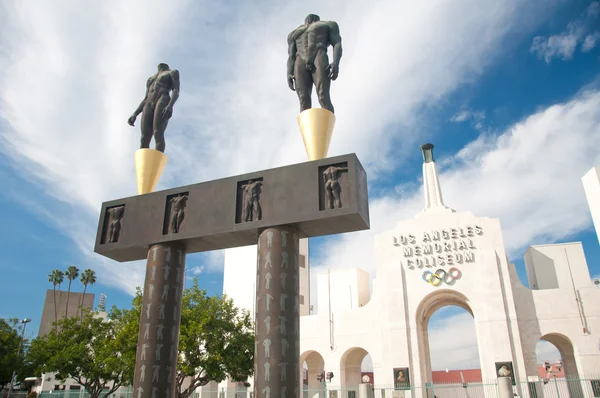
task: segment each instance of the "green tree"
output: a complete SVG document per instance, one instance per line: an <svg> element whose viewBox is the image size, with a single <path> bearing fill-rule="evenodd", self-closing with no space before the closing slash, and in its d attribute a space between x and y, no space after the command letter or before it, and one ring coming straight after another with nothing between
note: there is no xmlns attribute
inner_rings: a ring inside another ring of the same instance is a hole
<svg viewBox="0 0 600 398"><path fill-rule="evenodd" d="M194 279L192 286L183 292L180 336L179 343L179 358L177 370L177 390L179 398L186 398L192 395L195 389L212 381L220 382L229 377L235 381L245 381L253 374L254 351L254 332L250 314L235 307L232 300L226 297L208 296L205 290L199 288L197 279ZM133 341L137 344L142 298L142 293L139 288L133 302L133 309L123 312L122 318L131 321L129 332L135 335ZM186 380L189 384L184 390L183 385Z"/></svg>
<svg viewBox="0 0 600 398"><path fill-rule="evenodd" d="M90 269L86 269L81 275L80 281L84 286L84 290L82 295L80 304L81 316L83 319L83 303L85 295L87 288L88 285L94 285L96 282L96 275L94 270Z"/></svg>
<svg viewBox="0 0 600 398"><path fill-rule="evenodd" d="M194 279L192 286L184 291L183 295L181 324L179 346L179 357L177 381L177 389L180 398L186 398L192 395L195 389L206 384L211 381L221 382L228 377L235 381L244 381L253 374L254 351L254 335L253 324L248 311L240 311L229 298L216 296L208 297L206 291L199 288L197 279ZM186 389L181 389L186 378L189 383Z"/></svg>
<svg viewBox="0 0 600 398"><path fill-rule="evenodd" d="M12 374L15 368L18 372L24 363L21 349L22 347L21 333L18 328L19 323L18 319L6 319L0 318L0 388L5 385L11 380Z"/></svg>
<svg viewBox="0 0 600 398"><path fill-rule="evenodd" d="M58 303L56 297L56 286L58 285L60 290L60 285L61 285L64 279L64 273L60 270L58 269L54 269L49 275L49 280L53 285L53 292L55 312L55 328L57 328L58 314Z"/></svg>
<svg viewBox="0 0 600 398"><path fill-rule="evenodd" d="M92 398L107 397L121 386L129 385L133 377L135 358L135 345L131 341L131 333L127 330L130 326L129 321L123 318L119 312L112 314L110 320L102 319L96 312L86 311L83 316L83 321L78 317L63 318L57 322L59 327L46 335L33 340L28 351L28 359L34 366L36 374L45 373L56 373L57 380L73 379L85 388Z"/></svg>
<svg viewBox="0 0 600 398"><path fill-rule="evenodd" d="M79 270L76 266L72 265L71 266L70 265L65 273L65 275L69 281L68 286L68 288L66 304L65 317L69 316L68 315L68 309L70 294L70 290L72 281L77 278L79 274Z"/></svg>

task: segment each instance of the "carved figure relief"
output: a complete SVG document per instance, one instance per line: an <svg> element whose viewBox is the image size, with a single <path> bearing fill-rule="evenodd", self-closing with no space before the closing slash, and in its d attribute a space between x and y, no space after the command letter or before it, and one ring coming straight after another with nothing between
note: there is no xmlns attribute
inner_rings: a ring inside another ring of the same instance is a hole
<svg viewBox="0 0 600 398"><path fill-rule="evenodd" d="M185 213L185 208L187 203L188 197L188 193L179 194L170 198L170 216L168 233L173 234L178 233L181 225L184 219Z"/></svg>
<svg viewBox="0 0 600 398"><path fill-rule="evenodd" d="M281 391L280 397L283 398L288 398L286 397L287 391L287 386L282 386L280 391Z"/></svg>
<svg viewBox="0 0 600 398"><path fill-rule="evenodd" d="M158 344L156 345L155 354L155 360L158 361L161 359L161 350L163 346L163 344Z"/></svg>
<svg viewBox="0 0 600 398"><path fill-rule="evenodd" d="M145 343L142 345L141 360L145 360L146 358L146 351L149 346L149 344Z"/></svg>
<svg viewBox="0 0 600 398"><path fill-rule="evenodd" d="M281 341L281 352L283 357L285 357L288 347L289 349L289 344L287 340L284 338L282 338Z"/></svg>
<svg viewBox="0 0 600 398"><path fill-rule="evenodd" d="M272 253L268 252L265 260L265 264L264 266L265 268L270 267L272 267L271 258L271 254Z"/></svg>
<svg viewBox="0 0 600 398"><path fill-rule="evenodd" d="M152 299L154 292L155 289L153 284L149 284L149 300L153 300Z"/></svg>
<svg viewBox="0 0 600 398"><path fill-rule="evenodd" d="M150 317L150 314L152 303L147 303L146 306L146 317L149 321Z"/></svg>
<svg viewBox="0 0 600 398"><path fill-rule="evenodd" d="M266 359L270 357L270 347L271 343L270 339L265 339L263 342L264 350Z"/></svg>
<svg viewBox="0 0 600 398"><path fill-rule="evenodd" d="M288 298L288 294L284 293L281 293L280 298L280 309L281 311L285 311L286 303L286 299Z"/></svg>
<svg viewBox="0 0 600 398"><path fill-rule="evenodd" d="M270 381L270 364L269 362L265 362L264 366L265 376L265 380L263 381L267 382Z"/></svg>
<svg viewBox="0 0 600 398"><path fill-rule="evenodd" d="M342 167L330 166L323 172L323 176L325 195L325 205L326 209L334 209L342 207L341 194L342 189L340 185L339 180L343 172L348 172L348 167Z"/></svg>
<svg viewBox="0 0 600 398"><path fill-rule="evenodd" d="M269 294L266 294L266 310L269 311L270 311L271 305L271 300L273 300L273 296Z"/></svg>
<svg viewBox="0 0 600 398"><path fill-rule="evenodd" d="M153 375L152 382L158 382L159 373L160 367L160 365L153 365Z"/></svg>
<svg viewBox="0 0 600 398"><path fill-rule="evenodd" d="M145 381L145 370L146 366L144 365L143 364L140 368L140 373L139 377L140 383Z"/></svg>
<svg viewBox="0 0 600 398"><path fill-rule="evenodd" d="M287 274L284 272L283 271L280 275L281 289L285 289L286 287L286 280Z"/></svg>
<svg viewBox="0 0 600 398"><path fill-rule="evenodd" d="M151 280L155 280L156 272L156 266L154 266L156 265L152 266L151 271Z"/></svg>
<svg viewBox="0 0 600 398"><path fill-rule="evenodd" d="M260 180L250 180L246 183L241 185L240 187L242 191L242 213L241 222L249 222L261 220L262 216L262 210L260 200L260 196L262 192L261 188L264 183Z"/></svg>
<svg viewBox="0 0 600 398"><path fill-rule="evenodd" d="M121 221L123 217L124 213L124 206L118 206L111 208L107 209L109 217L108 228L108 243L113 243L118 242L120 236L121 228Z"/></svg>
<svg viewBox="0 0 600 398"><path fill-rule="evenodd" d="M282 262L281 263L280 268L287 268L288 264L288 253L289 252L285 251L281 253L282 258Z"/></svg>
<svg viewBox="0 0 600 398"><path fill-rule="evenodd" d="M288 232L286 231L281 231L281 246L282 248L286 248L287 246L287 236Z"/></svg>
<svg viewBox="0 0 600 398"><path fill-rule="evenodd" d="M146 323L144 329L144 340L149 339L150 323Z"/></svg>
<svg viewBox="0 0 600 398"><path fill-rule="evenodd" d="M264 322L266 327L266 333L267 335L270 334L271 317L268 314L265 318Z"/></svg>
<svg viewBox="0 0 600 398"><path fill-rule="evenodd" d="M268 232L267 230L267 247L271 248L272 246L273 232L269 230Z"/></svg>
<svg viewBox="0 0 600 398"><path fill-rule="evenodd" d="M163 300L167 300L168 298L169 289L169 285L164 285L163 288L163 292L161 298Z"/></svg>
<svg viewBox="0 0 600 398"><path fill-rule="evenodd" d="M157 387L153 387L152 389L152 393L151 398L156 398L156 393L158 389Z"/></svg>
<svg viewBox="0 0 600 398"><path fill-rule="evenodd" d="M270 398L270 387L266 386L262 391L264 395L265 398ZM265 363L265 367L266 369L266 365ZM265 375L265 379L267 378ZM267 381L269 380L264 380Z"/></svg>
<svg viewBox="0 0 600 398"><path fill-rule="evenodd" d="M143 390L144 392L143 388L139 387L137 389L138 394L137 395L138 398L142 398Z"/></svg>
<svg viewBox="0 0 600 398"><path fill-rule="evenodd" d="M286 371L287 363L285 362L281 362L279 363L280 371L280 381L286 381Z"/></svg>
<svg viewBox="0 0 600 398"><path fill-rule="evenodd" d="M280 326L279 326L281 334L283 335L287 335L286 330L287 317L283 316L279 316L280 322Z"/></svg>
<svg viewBox="0 0 600 398"><path fill-rule="evenodd" d="M158 307L159 311L159 315L158 318L159 320L163 320L165 319L165 315L164 311L165 309L165 304L161 303Z"/></svg>
<svg viewBox="0 0 600 398"><path fill-rule="evenodd" d="M156 324L157 334L157 340L162 340L163 338L163 333L164 325L160 324L158 324L157 326Z"/></svg>
<svg viewBox="0 0 600 398"><path fill-rule="evenodd" d="M171 267L167 264L165 264L162 268L163 272L164 280L167 281L169 276L170 270Z"/></svg>
<svg viewBox="0 0 600 398"><path fill-rule="evenodd" d="M267 272L265 275L265 287L266 289L270 289L271 287L271 282L272 276L270 272Z"/></svg>

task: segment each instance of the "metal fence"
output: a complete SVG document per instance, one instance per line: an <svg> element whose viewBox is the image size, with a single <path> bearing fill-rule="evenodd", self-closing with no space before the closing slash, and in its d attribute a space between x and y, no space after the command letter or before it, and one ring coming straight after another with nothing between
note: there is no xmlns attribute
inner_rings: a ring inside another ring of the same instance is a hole
<svg viewBox="0 0 600 398"><path fill-rule="evenodd" d="M424 386L412 386L408 389L402 389L396 388L392 385L379 385L371 386L374 398L499 398L498 389L496 379L485 382L436 384L428 383ZM516 398L600 398L600 375L590 377L566 378L553 378L536 381L517 381L513 386L513 392ZM309 389L305 387L301 398L359 398L359 387L350 388L330 385L325 385L319 389ZM254 397L251 391L234 391L222 389L208 389L206 386L193 394L190 398L263 398L262 396ZM43 392L37 398L90 398L89 394L83 390L75 390ZM131 387L122 388L111 394L109 398L136 398ZM12 398L25 398L26 394L18 392L12 394ZM276 395L271 394L272 398L277 398Z"/></svg>

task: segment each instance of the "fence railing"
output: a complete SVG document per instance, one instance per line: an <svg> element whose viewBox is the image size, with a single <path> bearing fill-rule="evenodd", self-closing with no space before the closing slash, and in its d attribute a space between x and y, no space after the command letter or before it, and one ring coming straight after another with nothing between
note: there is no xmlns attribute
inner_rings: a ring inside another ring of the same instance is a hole
<svg viewBox="0 0 600 398"><path fill-rule="evenodd" d="M412 386L408 388L398 388L392 385L373 385L373 394L375 398L499 398L498 389L496 379L484 382L458 383L428 383L423 386ZM517 398L600 398L600 375L588 377L576 377L541 379L537 381L516 381L513 386L513 392ZM359 387L343 387L328 384L316 389L309 389L306 385L300 398L359 398ZM221 388L215 389L209 389L206 385L193 394L190 398L263 398L263 396L253 397L252 389L234 391ZM83 390L67 390L63 391L42 392L38 398L90 398L89 394ZM110 394L110 398L136 398L131 387L127 387ZM26 398L24 393L13 393L13 398ZM271 398L276 398L276 395L271 394Z"/></svg>

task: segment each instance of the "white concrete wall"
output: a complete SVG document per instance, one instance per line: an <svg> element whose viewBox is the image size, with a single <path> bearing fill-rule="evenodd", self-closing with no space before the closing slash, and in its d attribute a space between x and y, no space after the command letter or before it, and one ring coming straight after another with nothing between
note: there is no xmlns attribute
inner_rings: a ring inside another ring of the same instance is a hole
<svg viewBox="0 0 600 398"><path fill-rule="evenodd" d="M586 173L582 178L583 185L594 224L599 241L600 241L600 166L595 166Z"/></svg>

